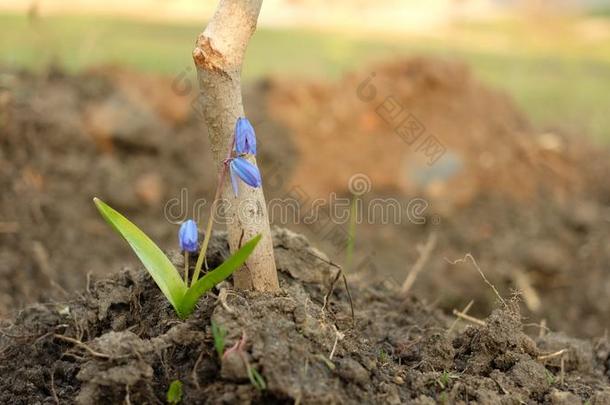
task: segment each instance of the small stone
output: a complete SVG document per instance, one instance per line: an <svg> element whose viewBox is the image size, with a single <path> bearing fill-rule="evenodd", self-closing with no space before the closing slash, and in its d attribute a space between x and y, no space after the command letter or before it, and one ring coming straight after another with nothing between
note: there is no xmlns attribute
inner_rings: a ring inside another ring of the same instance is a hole
<svg viewBox="0 0 610 405"><path fill-rule="evenodd" d="M369 373L361 364L354 360L350 358L343 358L338 361L338 371L341 377L349 381L351 380L361 386L367 385L370 381Z"/></svg>
<svg viewBox="0 0 610 405"><path fill-rule="evenodd" d="M549 397L551 405L576 405L583 404L579 397L570 392L555 390L553 390Z"/></svg>
<svg viewBox="0 0 610 405"><path fill-rule="evenodd" d="M514 382L519 386L531 392L538 394L544 393L548 388L549 382L548 384L546 369L538 362L527 358L523 358L510 369L510 374Z"/></svg>
<svg viewBox="0 0 610 405"><path fill-rule="evenodd" d="M361 356L360 361L365 368L370 371L376 369L377 365L377 359L373 357L369 357Z"/></svg>
<svg viewBox="0 0 610 405"><path fill-rule="evenodd" d="M296 324L304 324L306 320L307 316L305 309L301 306L297 306L294 310L293 312L294 318Z"/></svg>
<svg viewBox="0 0 610 405"><path fill-rule="evenodd" d="M396 386L386 383L380 383L380 389L383 393L383 403L390 405L398 405L402 403L400 397L398 389Z"/></svg>
<svg viewBox="0 0 610 405"><path fill-rule="evenodd" d="M224 355L221 360L221 377L228 380L235 381L243 381L248 379L247 369L245 364L240 354L236 352L229 352Z"/></svg>
<svg viewBox="0 0 610 405"><path fill-rule="evenodd" d="M403 378L399 376L395 376L393 380L395 384L402 385L403 385L405 381L404 380Z"/></svg>

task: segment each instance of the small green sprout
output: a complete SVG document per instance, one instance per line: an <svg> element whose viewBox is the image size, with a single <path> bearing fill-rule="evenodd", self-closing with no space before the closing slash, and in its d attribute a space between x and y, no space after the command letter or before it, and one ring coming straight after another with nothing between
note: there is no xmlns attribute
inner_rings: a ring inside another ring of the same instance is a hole
<svg viewBox="0 0 610 405"><path fill-rule="evenodd" d="M183 385L181 381L177 380L173 380L170 385L167 392L167 403L171 405L175 405L179 404L182 400L182 394L183 396L182 387Z"/></svg>
<svg viewBox="0 0 610 405"><path fill-rule="evenodd" d="M459 375L452 373L449 372L445 370L439 377L436 381L442 389L446 389L453 378L454 379L458 379Z"/></svg>
<svg viewBox="0 0 610 405"><path fill-rule="evenodd" d="M545 367L545 371L547 382L550 386L551 385L555 384L556 380L556 378L554 374L547 369Z"/></svg>
<svg viewBox="0 0 610 405"><path fill-rule="evenodd" d="M184 320L193 312L201 296L216 285L227 278L236 270L241 267L260 241L261 235L255 237L244 245L233 255L218 267L199 279L194 277L190 286L183 279L178 271L162 251L144 232L122 215L99 199L94 198L94 202L102 217L127 241L157 285L173 307L180 318Z"/></svg>
<svg viewBox="0 0 610 405"><path fill-rule="evenodd" d="M249 364L247 364L247 372L251 383L257 390L262 391L266 389L266 383L264 379L260 373L253 367Z"/></svg>
<svg viewBox="0 0 610 405"><path fill-rule="evenodd" d="M218 325L212 320L211 325L212 333L214 341L214 346L216 350L220 359L223 356L225 347L225 338L228 332L223 327Z"/></svg>
<svg viewBox="0 0 610 405"><path fill-rule="evenodd" d="M388 363L389 357L388 353L382 348L379 351L378 356L378 360L381 364L385 364Z"/></svg>

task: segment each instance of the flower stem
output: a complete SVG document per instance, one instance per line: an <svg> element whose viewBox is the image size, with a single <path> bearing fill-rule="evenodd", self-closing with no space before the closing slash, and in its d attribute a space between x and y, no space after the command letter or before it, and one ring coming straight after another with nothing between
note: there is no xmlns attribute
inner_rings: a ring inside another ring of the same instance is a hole
<svg viewBox="0 0 610 405"><path fill-rule="evenodd" d="M208 247L209 241L211 237L214 220L214 215L216 210L216 206L220 198L227 170L227 165L223 163L219 174L217 187L205 231L204 239L196 264L193 276L191 282L191 287L198 280ZM235 137L233 137L227 156L227 160L231 158L232 153L235 143Z"/></svg>
<svg viewBox="0 0 610 405"><path fill-rule="evenodd" d="M184 269L184 280L187 285L188 285L189 279L189 254L185 249L184 254L184 264L185 262Z"/></svg>

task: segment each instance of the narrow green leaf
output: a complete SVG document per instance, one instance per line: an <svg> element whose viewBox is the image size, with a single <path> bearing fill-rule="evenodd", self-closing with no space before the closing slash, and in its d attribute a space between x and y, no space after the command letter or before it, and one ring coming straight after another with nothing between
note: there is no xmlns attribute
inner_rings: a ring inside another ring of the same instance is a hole
<svg viewBox="0 0 610 405"><path fill-rule="evenodd" d="M247 369L247 373L251 383L257 390L262 391L266 389L266 383L262 375L254 368L248 364Z"/></svg>
<svg viewBox="0 0 610 405"><path fill-rule="evenodd" d="M223 357L225 346L225 338L228 332L222 326L218 325L212 320L211 323L211 328L214 341L214 345L217 352L219 358Z"/></svg>
<svg viewBox="0 0 610 405"><path fill-rule="evenodd" d="M261 239L261 235L258 235L248 242L238 251L228 259L221 265L208 273L188 289L183 299L180 313L183 318L188 317L193 311L200 297L206 292L222 281L229 277L232 273L243 265Z"/></svg>
<svg viewBox="0 0 610 405"><path fill-rule="evenodd" d="M142 231L134 224L118 212L97 198L94 198L95 205L103 217L129 244L139 258L162 292L167 298L176 311L180 314L180 304L186 292L187 288L179 273L158 246Z"/></svg>

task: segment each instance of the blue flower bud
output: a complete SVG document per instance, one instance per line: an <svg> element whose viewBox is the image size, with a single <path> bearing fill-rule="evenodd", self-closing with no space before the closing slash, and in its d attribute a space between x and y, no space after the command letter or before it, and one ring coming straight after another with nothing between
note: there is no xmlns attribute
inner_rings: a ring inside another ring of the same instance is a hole
<svg viewBox="0 0 610 405"><path fill-rule="evenodd" d="M256 155L256 141L255 132L250 122L247 118L243 117L237 120L235 128L235 150L237 154L251 154Z"/></svg>
<svg viewBox="0 0 610 405"><path fill-rule="evenodd" d="M230 164L230 171L233 190L236 197L238 194L238 190L237 177L247 184L252 187L260 187L262 183L261 175L258 168L247 160L241 157L231 159Z"/></svg>
<svg viewBox="0 0 610 405"><path fill-rule="evenodd" d="M179 243L180 247L183 251L190 252L196 252L198 248L198 232L197 225L195 221L189 219L181 224L179 231Z"/></svg>

